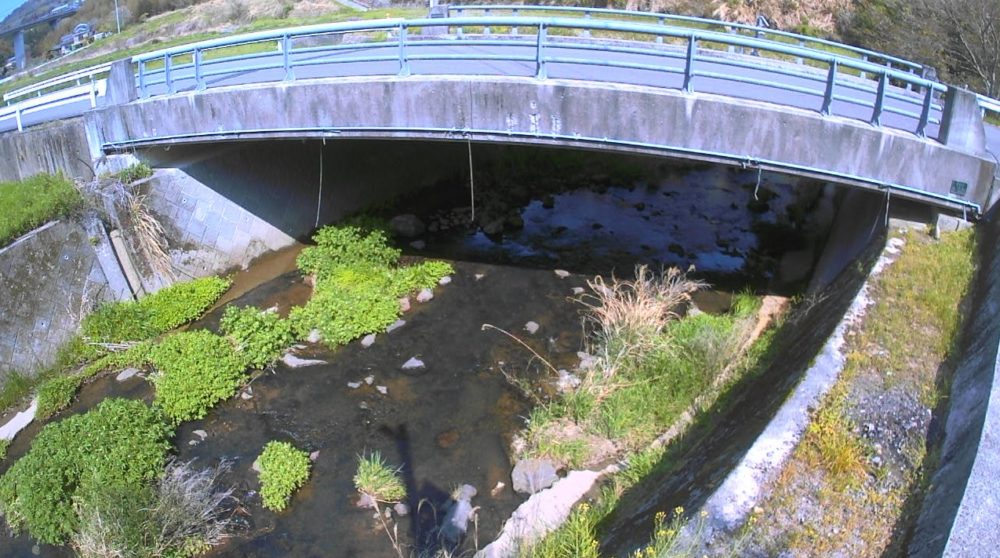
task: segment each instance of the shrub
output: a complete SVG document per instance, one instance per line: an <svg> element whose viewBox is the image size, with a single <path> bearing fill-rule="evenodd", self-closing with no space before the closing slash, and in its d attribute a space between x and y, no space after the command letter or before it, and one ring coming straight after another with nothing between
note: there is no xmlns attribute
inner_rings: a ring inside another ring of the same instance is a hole
<svg viewBox="0 0 1000 558"><path fill-rule="evenodd" d="M241 357L248 366L254 368L262 368L274 362L285 348L292 344L294 340L290 321L281 319L275 312L261 311L253 307L238 308L230 305L225 311L220 323L220 329L233 340Z"/></svg>
<svg viewBox="0 0 1000 558"><path fill-rule="evenodd" d="M260 470L261 492L264 507L276 512L282 510L287 506L293 492L302 486L308 478L311 464L308 454L286 442L271 441L265 447L258 459L258 463Z"/></svg>
<svg viewBox="0 0 1000 558"><path fill-rule="evenodd" d="M26 528L31 536L44 543L57 544L65 542L77 528L79 522L72 505L75 500L88 497L88 491L141 486L157 477L162 470L172 433L161 414L140 401L109 399L85 414L76 415L45 426L36 437L28 453L14 464L0 480L0 511L13 531L18 532Z"/></svg>
<svg viewBox="0 0 1000 558"><path fill-rule="evenodd" d="M386 234L380 230L365 232L360 228L351 226L341 227L322 227L313 237L316 245L303 250L297 259L298 266L304 273L316 275L320 281L340 266L349 267L361 264L386 268L397 263L401 251L389 246Z"/></svg>
<svg viewBox="0 0 1000 558"><path fill-rule="evenodd" d="M65 216L81 205L82 197L70 180L63 177L44 174L40 174L22 181L12 182L0 182L0 246L4 246L18 237L42 225L48 221Z"/></svg>
<svg viewBox="0 0 1000 558"><path fill-rule="evenodd" d="M387 296L374 287L370 286L354 289L319 289L305 307L294 308L290 317L297 333L303 337L314 328L320 331L325 342L331 346L344 344L369 333L384 331L400 315L400 307L395 297Z"/></svg>
<svg viewBox="0 0 1000 558"><path fill-rule="evenodd" d="M455 269L448 263L439 261L426 261L419 264L400 268L393 271L391 279L393 287L393 294L398 297L425 288L434 288L442 277L453 274Z"/></svg>
<svg viewBox="0 0 1000 558"><path fill-rule="evenodd" d="M400 468L391 469L378 451L373 451L367 456L359 455L357 472L353 479L354 484L358 492L378 502L389 503L402 501L406 496L406 489L400 474Z"/></svg>
<svg viewBox="0 0 1000 558"><path fill-rule="evenodd" d="M152 176L153 172L152 168L147 163L141 162L132 165L114 174L113 177L126 185L148 177Z"/></svg>
<svg viewBox="0 0 1000 558"><path fill-rule="evenodd" d="M6 458L6 454L10 444L10 440L6 439L0 439L0 461L2 461Z"/></svg>
<svg viewBox="0 0 1000 558"><path fill-rule="evenodd" d="M232 490L222 490L217 487L219 476L229 469L225 464L200 471L192 468L190 463L171 461L166 467L164 474L154 486L115 488L90 492L79 504L78 510L80 529L73 535L71 544L82 558L128 557L147 558L192 556L221 542L227 536L231 523L227 518L228 506Z"/></svg>
<svg viewBox="0 0 1000 558"><path fill-rule="evenodd" d="M104 305L94 313L86 317L81 325L82 334L94 341L117 343L150 339L198 318L222 296L232 283L228 280L216 277L209 277L175 284L137 301L117 302Z"/></svg>
<svg viewBox="0 0 1000 558"><path fill-rule="evenodd" d="M161 343L150 350L149 359L157 371L150 377L155 387L155 402L175 423L203 418L216 403L232 396L243 382L245 365L228 340L206 331L178 333L167 338Z"/></svg>

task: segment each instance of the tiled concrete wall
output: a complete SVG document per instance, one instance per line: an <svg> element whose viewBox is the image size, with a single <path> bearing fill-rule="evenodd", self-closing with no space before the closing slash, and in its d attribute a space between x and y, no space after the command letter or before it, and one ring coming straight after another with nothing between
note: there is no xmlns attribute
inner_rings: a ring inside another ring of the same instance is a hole
<svg viewBox="0 0 1000 558"><path fill-rule="evenodd" d="M110 287L94 248L102 239L93 240L81 224L74 221L58 221L39 229L0 250L0 368L0 385L11 370L31 375L53 364L58 347L73 336L83 315L102 302L115 299L116 295Z"/></svg>

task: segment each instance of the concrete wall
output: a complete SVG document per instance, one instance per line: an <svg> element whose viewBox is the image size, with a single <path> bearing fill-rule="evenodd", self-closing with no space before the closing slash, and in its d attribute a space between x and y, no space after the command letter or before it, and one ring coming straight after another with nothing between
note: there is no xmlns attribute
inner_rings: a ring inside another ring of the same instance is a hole
<svg viewBox="0 0 1000 558"><path fill-rule="evenodd" d="M94 175L91 143L88 139L83 119L76 118L27 129L23 132L12 131L0 135L0 181L9 181L20 180L41 173L61 173L71 178L91 179Z"/></svg>
<svg viewBox="0 0 1000 558"><path fill-rule="evenodd" d="M102 302L130 295L117 290L109 282L97 252L106 242L101 233L91 235L80 222L72 221L58 221L42 227L0 250L0 334L0 385L4 382L9 371L13 370L32 375L53 363L59 346L75 335L81 318Z"/></svg>
<svg viewBox="0 0 1000 558"><path fill-rule="evenodd" d="M969 309L961 351L961 359L953 380L939 468L933 475L908 551L910 556L921 557L953 556L958 557L995 556L1000 545L1000 533L996 528L1000 510L997 482L1000 477L1000 374L1000 284L1000 216L994 214L978 236L980 247L980 266Z"/></svg>
<svg viewBox="0 0 1000 558"><path fill-rule="evenodd" d="M92 111L87 117L95 136L107 147L133 145L145 141L156 144L304 137L420 137L464 142L463 130L472 130L474 140L507 143L527 142L648 153L736 164L750 160L762 160L766 169L794 172L778 162L822 169L822 174L804 173L815 177L871 187L872 183L843 178L850 175L881 183L894 183L947 196L954 180L970 185L965 199L985 203L994 164L992 159L943 146L938 142L852 120L732 98L635 86L524 78L470 78L464 77L389 77L345 78L240 86L149 99ZM713 155L695 155L688 150L701 150Z"/></svg>

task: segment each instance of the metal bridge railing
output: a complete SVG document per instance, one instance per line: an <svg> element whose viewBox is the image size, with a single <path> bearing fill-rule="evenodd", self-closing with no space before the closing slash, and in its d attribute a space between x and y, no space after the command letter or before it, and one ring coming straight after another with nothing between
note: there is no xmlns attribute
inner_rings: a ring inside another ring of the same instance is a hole
<svg viewBox="0 0 1000 558"><path fill-rule="evenodd" d="M449 17L459 17L480 14L485 16L496 15L549 15L633 21L651 21L661 25L669 25L694 28L753 37L815 50L854 57L866 61L909 72L918 75L923 75L923 65L889 55L820 38L756 26L697 17L627 10L561 6L521 5L488 5L449 5L447 9ZM800 57L796 62L804 63Z"/></svg>
<svg viewBox="0 0 1000 558"><path fill-rule="evenodd" d="M715 84L711 91L738 97L750 91L767 90L767 101L851 117L882 125L884 114L899 115L894 126L924 136L929 125L940 122L939 96L947 87L908 72L850 57L758 38L693 28L598 19L513 16L500 16L346 22L252 33L175 47L133 57L141 97L243 82L295 80L298 71L324 66L324 75L421 74L530 75L539 79L573 76L565 69L606 68L614 71L589 73L585 80L624 83L640 74L639 83L696 91L702 81ZM719 46L738 48L774 56L735 56L717 52ZM803 59L804 65L783 62L772 57ZM507 28L511 32L500 37L489 30Z"/></svg>

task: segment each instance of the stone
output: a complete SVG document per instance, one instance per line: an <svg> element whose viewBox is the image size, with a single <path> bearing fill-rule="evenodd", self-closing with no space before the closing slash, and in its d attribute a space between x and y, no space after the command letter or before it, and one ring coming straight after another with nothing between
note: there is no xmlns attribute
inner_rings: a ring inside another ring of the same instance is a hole
<svg viewBox="0 0 1000 558"><path fill-rule="evenodd" d="M475 513L475 509L471 504L471 500L478 492L473 486L465 484L457 488L452 494L453 503L449 508L439 533L444 540L453 545L458 543L466 533L469 521Z"/></svg>
<svg viewBox="0 0 1000 558"><path fill-rule="evenodd" d="M34 419L37 411L38 401L37 396L31 403L28 409L17 413L14 417L0 428L0 440L13 440L17 434L31 423Z"/></svg>
<svg viewBox="0 0 1000 558"><path fill-rule="evenodd" d="M348 381L347 386L352 389L357 389L361 387L362 383L363 382L349 382Z"/></svg>
<svg viewBox="0 0 1000 558"><path fill-rule="evenodd" d="M188 442L189 446L195 446L199 444L199 441L197 440L193 440L193 439Z"/></svg>
<svg viewBox="0 0 1000 558"><path fill-rule="evenodd" d="M421 360L415 357L412 357L404 363L401 368L404 370L419 370L425 368L425 363Z"/></svg>
<svg viewBox="0 0 1000 558"><path fill-rule="evenodd" d="M365 403L364 401L359 404L359 409L364 410L369 410L369 406L366 401Z"/></svg>
<svg viewBox="0 0 1000 558"><path fill-rule="evenodd" d="M561 393L566 393L574 391L581 384L581 379L575 375L563 369L557 370L558 377L556 381L556 389Z"/></svg>
<svg viewBox="0 0 1000 558"><path fill-rule="evenodd" d="M135 376L140 372L137 368L127 368L120 372L116 377L116 381L123 382Z"/></svg>
<svg viewBox="0 0 1000 558"><path fill-rule="evenodd" d="M398 300L400 308L402 312L407 312L411 309L411 305L409 297L403 297Z"/></svg>
<svg viewBox="0 0 1000 558"><path fill-rule="evenodd" d="M452 278L449 276L444 276L439 280L438 284L442 286L450 284L452 282Z"/></svg>
<svg viewBox="0 0 1000 558"><path fill-rule="evenodd" d="M424 303L428 302L434 298L433 292L427 288L423 288L418 294L416 298L417 302Z"/></svg>
<svg viewBox="0 0 1000 558"><path fill-rule="evenodd" d="M491 236L500 234L503 230L504 221L503 217L498 219L494 219L488 222L484 223L481 227L483 232L487 235Z"/></svg>
<svg viewBox="0 0 1000 558"><path fill-rule="evenodd" d="M496 485L490 492L492 498L497 498L501 494L506 486L502 481L498 481Z"/></svg>
<svg viewBox="0 0 1000 558"><path fill-rule="evenodd" d="M373 345L376 339L376 334L372 333L365 336L361 341L361 346L364 348L368 348Z"/></svg>
<svg viewBox="0 0 1000 558"><path fill-rule="evenodd" d="M307 338L307 342L314 344L320 343L322 340L322 335L318 329L314 329L310 331L310 332Z"/></svg>
<svg viewBox="0 0 1000 558"><path fill-rule="evenodd" d="M475 280L478 281L484 278L485 276L485 274L481 273L475 273L474 276Z"/></svg>
<svg viewBox="0 0 1000 558"><path fill-rule="evenodd" d="M380 386L376 386L376 390L381 394L383 395L387 395L388 393L388 389L386 386L378 385Z"/></svg>
<svg viewBox="0 0 1000 558"><path fill-rule="evenodd" d="M314 359L304 359L288 353L287 353L280 359L284 364L290 368L299 368L327 364L326 361Z"/></svg>
<svg viewBox="0 0 1000 558"><path fill-rule="evenodd" d="M416 216L412 214L403 214L392 218L389 222L389 228L394 235L406 238L410 238L418 236L426 230L424 223Z"/></svg>
<svg viewBox="0 0 1000 558"><path fill-rule="evenodd" d="M242 400L251 400L253 397L252 392L247 391L243 391L240 396Z"/></svg>
<svg viewBox="0 0 1000 558"><path fill-rule="evenodd" d="M386 328L386 333L390 333L402 327L406 324L405 320L400 319L395 321L395 322Z"/></svg>
<svg viewBox="0 0 1000 558"><path fill-rule="evenodd" d="M559 278L565 278L570 276L570 273L565 270L558 269L554 270L554 272Z"/></svg>
<svg viewBox="0 0 1000 558"><path fill-rule="evenodd" d="M540 327L539 324L533 321L529 321L525 324L524 328L528 333L532 335L536 333Z"/></svg>
<svg viewBox="0 0 1000 558"><path fill-rule="evenodd" d="M581 287L574 287L572 290L573 295L580 295L584 293L585 289Z"/></svg>
<svg viewBox="0 0 1000 558"><path fill-rule="evenodd" d="M315 451L311 452L309 456L310 461L314 462L318 460L320 453L319 449Z"/></svg>
<svg viewBox="0 0 1000 558"><path fill-rule="evenodd" d="M417 250L424 250L426 247L426 242L423 240L415 240L410 243L411 247Z"/></svg>
<svg viewBox="0 0 1000 558"><path fill-rule="evenodd" d="M192 434L199 437L202 440L206 439L208 435L206 431L201 429L193 430Z"/></svg>
<svg viewBox="0 0 1000 558"><path fill-rule="evenodd" d="M259 458L253 462L251 468L251 469L256 472L260 474L261 470L259 462Z"/></svg>
<svg viewBox="0 0 1000 558"><path fill-rule="evenodd" d="M375 509L377 505L375 500L366 494L361 494L357 502L356 503L356 507L364 509Z"/></svg>
<svg viewBox="0 0 1000 558"><path fill-rule="evenodd" d="M365 377L364 382L369 386L373 384L375 379L376 378L372 375L368 375L370 376Z"/></svg>
<svg viewBox="0 0 1000 558"><path fill-rule="evenodd" d="M460 434L457 429L454 428L440 433L436 436L436 443L440 448L445 449L452 447L457 443L460 438Z"/></svg>
<svg viewBox="0 0 1000 558"><path fill-rule="evenodd" d="M409 508L405 503L399 502L401 503L397 503L393 506L393 510L399 517L407 516L409 513Z"/></svg>
<svg viewBox="0 0 1000 558"><path fill-rule="evenodd" d="M559 479L555 465L551 461L544 459L526 459L518 462L512 472L512 487L516 492L531 495L551 486Z"/></svg>

